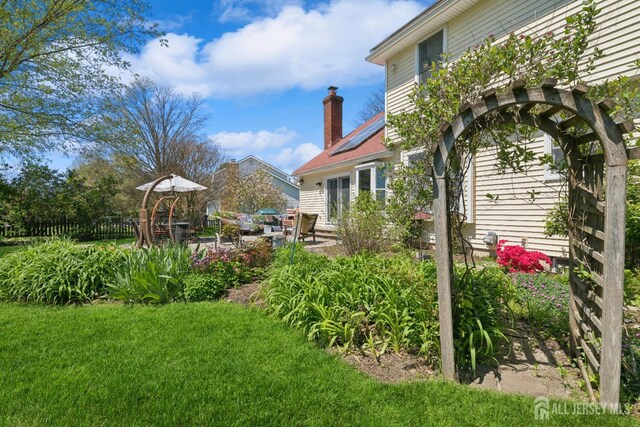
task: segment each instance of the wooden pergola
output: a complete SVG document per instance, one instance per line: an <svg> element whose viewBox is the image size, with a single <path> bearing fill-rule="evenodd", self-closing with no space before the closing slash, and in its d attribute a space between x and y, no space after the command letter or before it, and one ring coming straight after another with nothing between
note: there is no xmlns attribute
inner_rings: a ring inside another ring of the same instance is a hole
<svg viewBox="0 0 640 427"><path fill-rule="evenodd" d="M453 282L453 268L451 234L447 188L449 158L455 150L455 142L490 126L506 124L524 124L541 130L555 139L563 151L568 167L570 272L570 295L569 314L571 351L580 361L584 355L590 369L600 375L600 403L611 408L618 408L620 391L626 203L626 179L628 159L640 158L640 149L626 150L623 135L635 129L632 120L617 124L608 112L616 105L610 100L596 103L586 97L587 87L581 84L569 90L557 88L556 79L546 79L540 87L528 88L523 80L516 81L506 92L498 93L493 88L483 92L481 101L474 105L464 104L455 119L441 127L442 139L434 148L433 172L434 182L434 212L441 346L443 375L448 379L456 379L454 352L451 289ZM602 150L585 150L580 147L596 142ZM589 274L576 274L577 269ZM583 377L588 374L583 366Z"/></svg>

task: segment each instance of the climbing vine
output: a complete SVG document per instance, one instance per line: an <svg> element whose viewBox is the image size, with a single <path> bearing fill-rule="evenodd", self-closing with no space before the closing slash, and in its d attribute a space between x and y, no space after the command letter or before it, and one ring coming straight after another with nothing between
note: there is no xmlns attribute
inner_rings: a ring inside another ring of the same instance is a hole
<svg viewBox="0 0 640 427"><path fill-rule="evenodd" d="M580 12L566 18L565 26L560 33L546 32L542 34L511 34L499 39L491 35L453 61L446 53L439 62L432 64L429 78L416 85L410 96L414 109L387 117L389 126L399 137L387 140L390 148L421 153L408 164L400 166L389 172L392 196L389 201L388 210L402 230L409 234L416 211L428 211L432 198L430 175L432 148L441 140L441 126L454 120L465 105L472 105L482 99L483 92L490 88L502 91L521 79L530 87L540 86L546 78L556 78L560 86L571 86L583 82L594 69L596 60L606 54L600 48L590 46L591 37L597 28L596 18L599 13L595 1L585 1ZM498 125L496 117L489 116L485 125L455 142L455 154L449 158L449 210L453 241L468 255L472 245L466 243L461 229L466 220L463 194L465 178L471 166L471 160L481 150L492 150L495 154L498 172L525 172L528 168L553 163L549 155L542 155L531 148L537 130L522 124ZM612 112L615 116L636 117L640 100L638 88L631 84L629 77L623 76L591 88L586 96L597 102L606 98L613 98L618 104ZM529 195L535 202L536 191Z"/></svg>

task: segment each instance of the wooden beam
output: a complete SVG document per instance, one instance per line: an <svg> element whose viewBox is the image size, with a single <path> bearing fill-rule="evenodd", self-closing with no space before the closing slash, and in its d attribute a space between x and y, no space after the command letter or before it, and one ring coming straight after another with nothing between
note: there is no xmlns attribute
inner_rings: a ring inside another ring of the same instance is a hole
<svg viewBox="0 0 640 427"><path fill-rule="evenodd" d="M574 244L575 247L579 249L584 253L590 256L597 261L603 264L604 264L605 260L605 258L603 254L593 248L592 248L588 246L582 242L574 240L573 244Z"/></svg>
<svg viewBox="0 0 640 427"><path fill-rule="evenodd" d="M471 104L468 102L464 102L459 108L459 114L463 113L466 110L471 107Z"/></svg>
<svg viewBox="0 0 640 427"><path fill-rule="evenodd" d="M635 160L640 159L640 147L635 147L633 148L627 149L628 159L631 160Z"/></svg>
<svg viewBox="0 0 640 427"><path fill-rule="evenodd" d="M495 96L496 92L496 89L494 88L490 88L481 93L481 95L482 98L488 98L492 96Z"/></svg>
<svg viewBox="0 0 640 427"><path fill-rule="evenodd" d="M526 81L523 79L517 79L512 83L511 88L513 90L517 90L525 88L526 85Z"/></svg>
<svg viewBox="0 0 640 427"><path fill-rule="evenodd" d="M587 188L581 185L577 185L573 188L579 193L579 195L583 197L583 200L591 206L596 208L597 212L604 214L606 209L606 204L596 199L593 193Z"/></svg>
<svg viewBox="0 0 640 427"><path fill-rule="evenodd" d="M578 95L581 96L587 93L589 89L589 88L587 85L583 84L578 84L573 88L572 87L571 91L574 95Z"/></svg>
<svg viewBox="0 0 640 427"><path fill-rule="evenodd" d="M615 101L609 98L608 98L598 103L598 106L606 112L607 112L615 108L617 105Z"/></svg>
<svg viewBox="0 0 640 427"><path fill-rule="evenodd" d="M562 107L557 105L553 105L548 108L540 113L539 116L546 118L548 118L552 116L558 112L562 109Z"/></svg>
<svg viewBox="0 0 640 427"><path fill-rule="evenodd" d="M606 257L603 267L604 284L603 288L602 327L602 350L600 360L602 374L600 378L600 400L602 404L610 409L617 409L619 405L620 393L622 332L623 318L623 294L625 251L625 235L627 163L622 164L607 164L605 174L607 182L605 195L607 213L605 217L604 230L606 237L604 244L604 251Z"/></svg>
<svg viewBox="0 0 640 427"><path fill-rule="evenodd" d="M604 242L605 236L604 232L603 232L592 227L586 224L575 224L576 228Z"/></svg>
<svg viewBox="0 0 640 427"><path fill-rule="evenodd" d="M584 302L580 296L576 294L574 297L576 300L577 305L580 309L585 315L588 319L599 332L602 333L602 325L601 321L589 306ZM584 317L583 320L584 322Z"/></svg>
<svg viewBox="0 0 640 427"><path fill-rule="evenodd" d="M446 176L437 177L434 170L434 191L433 206L436 246L436 259L440 330L440 340L443 377L450 381L456 379L454 346L453 337L452 298L451 290L453 281L453 267L450 230L446 186Z"/></svg>
<svg viewBox="0 0 640 427"><path fill-rule="evenodd" d="M592 132L581 136L575 139L576 143L576 144L581 145L598 140L599 138L598 134L596 132Z"/></svg>
<svg viewBox="0 0 640 427"><path fill-rule="evenodd" d="M575 126L583 122L582 118L576 115L564 120L559 123L559 127L564 130Z"/></svg>
<svg viewBox="0 0 640 427"><path fill-rule="evenodd" d="M617 124L618 127L623 134L630 133L634 131L635 129L635 125L633 120L627 120L625 121Z"/></svg>
<svg viewBox="0 0 640 427"><path fill-rule="evenodd" d="M556 78L545 78L541 86L544 88L553 88L557 85L558 81Z"/></svg>

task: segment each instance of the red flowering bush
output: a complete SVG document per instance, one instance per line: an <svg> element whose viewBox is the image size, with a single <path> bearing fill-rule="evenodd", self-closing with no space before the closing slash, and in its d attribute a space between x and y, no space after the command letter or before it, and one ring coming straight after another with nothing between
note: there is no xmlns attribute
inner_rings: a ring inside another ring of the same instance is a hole
<svg viewBox="0 0 640 427"><path fill-rule="evenodd" d="M547 265L551 265L551 261L549 257L541 252L537 251L529 251L521 246L505 246L506 240L499 240L496 252L498 257L497 262L508 269L511 273L533 273L545 270L545 266L540 262L544 261Z"/></svg>

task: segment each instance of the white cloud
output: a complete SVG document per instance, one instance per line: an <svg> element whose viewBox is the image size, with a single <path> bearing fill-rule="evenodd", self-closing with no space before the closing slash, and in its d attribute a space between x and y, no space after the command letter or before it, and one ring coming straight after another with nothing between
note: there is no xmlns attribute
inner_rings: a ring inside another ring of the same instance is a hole
<svg viewBox="0 0 640 427"><path fill-rule="evenodd" d="M251 154L260 156L261 151L272 151L280 148L297 137L297 133L282 126L274 131L261 130L256 132L249 131L241 132L221 132L211 136L226 152L230 157L239 159Z"/></svg>
<svg viewBox="0 0 640 427"><path fill-rule="evenodd" d="M158 29L162 31L175 31L183 28L185 24L191 22L192 18L190 15L176 15L171 18L164 20L152 21L158 25Z"/></svg>
<svg viewBox="0 0 640 427"><path fill-rule="evenodd" d="M276 155L268 157L266 160L273 164L275 166L288 173L290 173L320 153L322 149L311 143L304 143L292 148L285 148Z"/></svg>
<svg viewBox="0 0 640 427"><path fill-rule="evenodd" d="M219 16L218 20L221 22L247 22L255 19L261 16L267 16L271 17L276 15L286 5L302 5L305 3L301 0L220 0L218 3Z"/></svg>
<svg viewBox="0 0 640 427"><path fill-rule="evenodd" d="M422 6L415 0L335 0L311 9L305 9L301 6L288 4L283 0L266 0L281 8L275 16L257 19L233 32L224 33L220 38L207 42L189 35L168 34L169 47L162 47L155 41L148 44L139 57L131 59L134 71L172 85L184 92L199 91L203 96L230 97L276 91L285 91L293 88L316 89L333 84L337 86L367 84L380 78L383 68L367 63L364 59L370 48L422 10ZM241 1L238 7L246 7L248 1Z"/></svg>

